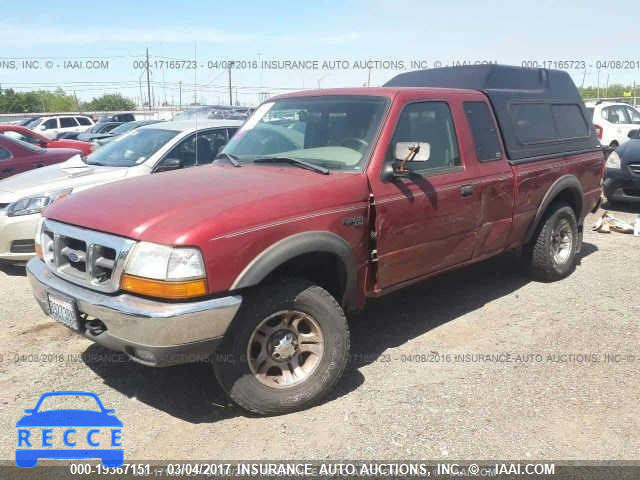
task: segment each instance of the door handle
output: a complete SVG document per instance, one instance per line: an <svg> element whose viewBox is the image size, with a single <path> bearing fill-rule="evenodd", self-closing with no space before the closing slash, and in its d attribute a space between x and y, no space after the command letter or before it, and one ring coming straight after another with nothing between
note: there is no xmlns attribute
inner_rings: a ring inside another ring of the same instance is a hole
<svg viewBox="0 0 640 480"><path fill-rule="evenodd" d="M460 193L462 197L467 197L472 195L474 191L474 186L472 185L462 185L460 189Z"/></svg>

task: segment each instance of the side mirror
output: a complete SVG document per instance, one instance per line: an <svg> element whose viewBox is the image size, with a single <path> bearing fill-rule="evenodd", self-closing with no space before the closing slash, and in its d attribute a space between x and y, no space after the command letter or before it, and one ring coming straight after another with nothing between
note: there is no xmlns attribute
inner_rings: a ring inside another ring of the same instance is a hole
<svg viewBox="0 0 640 480"><path fill-rule="evenodd" d="M25 409L24 412L28 414L34 413L35 409Z"/></svg>
<svg viewBox="0 0 640 480"><path fill-rule="evenodd" d="M48 144L45 140L40 140L39 142L38 140L38 145L43 148L46 148Z"/></svg>
<svg viewBox="0 0 640 480"><path fill-rule="evenodd" d="M182 160L175 158L165 158L156 168L155 172L162 172L176 170L182 168Z"/></svg>
<svg viewBox="0 0 640 480"><path fill-rule="evenodd" d="M635 129L630 131L629 131L627 136L631 139L636 139L640 138L640 129Z"/></svg>
<svg viewBox="0 0 640 480"><path fill-rule="evenodd" d="M410 171L406 169L406 164L413 161L422 162L427 162L430 157L430 144L427 142L397 142L394 147L394 155L395 161L389 176L394 177L409 177Z"/></svg>

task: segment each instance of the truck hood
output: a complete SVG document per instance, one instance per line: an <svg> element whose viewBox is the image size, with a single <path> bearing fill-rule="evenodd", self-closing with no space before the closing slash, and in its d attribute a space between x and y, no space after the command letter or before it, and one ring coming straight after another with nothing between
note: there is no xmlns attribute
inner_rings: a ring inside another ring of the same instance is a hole
<svg viewBox="0 0 640 480"><path fill-rule="evenodd" d="M82 161L80 155L75 155L67 161L21 173L0 181L0 203L10 203L24 197L71 188L76 189L81 189L121 179L127 175L128 167L109 167L88 165Z"/></svg>
<svg viewBox="0 0 640 480"><path fill-rule="evenodd" d="M139 240L171 245L197 245L201 242L232 233L240 233L258 225L266 225L300 216L308 216L321 211L360 204L368 200L367 178L359 172L322 174L289 166L247 164L241 168L216 164L178 171L154 174L99 187L72 195L50 206L45 212L46 217L63 222Z"/></svg>

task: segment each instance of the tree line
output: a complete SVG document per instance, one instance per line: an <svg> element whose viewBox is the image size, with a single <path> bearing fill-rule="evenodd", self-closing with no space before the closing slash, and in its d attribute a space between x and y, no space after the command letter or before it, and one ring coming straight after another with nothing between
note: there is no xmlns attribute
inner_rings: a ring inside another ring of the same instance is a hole
<svg viewBox="0 0 640 480"><path fill-rule="evenodd" d="M43 90L24 92L17 92L11 89L3 89L0 93L0 113L22 113L84 111L101 111L134 110L136 106L134 102L118 93L114 94L105 94L86 102L79 101L75 95L69 95L59 88L54 91Z"/></svg>
<svg viewBox="0 0 640 480"><path fill-rule="evenodd" d="M114 94L105 94L86 102L79 101L75 95L69 95L59 88L54 91L41 90L26 92L17 92L11 89L0 90L0 113L26 113L80 111L105 111L132 110L136 108L136 103L118 93ZM640 96L640 87L618 84L614 84L598 88L593 86L578 88L583 99L610 98L625 99L631 97Z"/></svg>

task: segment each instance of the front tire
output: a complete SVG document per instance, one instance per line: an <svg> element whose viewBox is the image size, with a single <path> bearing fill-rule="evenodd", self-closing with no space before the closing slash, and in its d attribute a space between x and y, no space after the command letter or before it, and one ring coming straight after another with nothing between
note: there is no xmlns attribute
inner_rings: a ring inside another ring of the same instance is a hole
<svg viewBox="0 0 640 480"><path fill-rule="evenodd" d="M536 278L543 281L555 281L566 277L572 272L575 266L575 258L581 243L575 213L567 203L558 203L552 204L546 217L538 228L537 233L525 250L528 262L528 267L531 274Z"/></svg>
<svg viewBox="0 0 640 480"><path fill-rule="evenodd" d="M349 332L346 317L341 307L326 290L305 280L287 279L257 288L246 295L238 315L232 324L214 358L214 370L218 381L234 402L250 412L265 415L282 414L306 408L318 402L335 387L347 364L349 352Z"/></svg>

